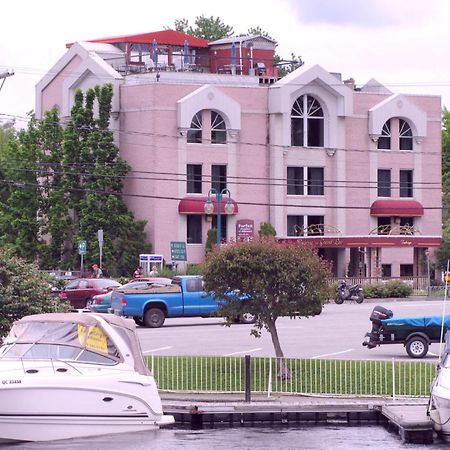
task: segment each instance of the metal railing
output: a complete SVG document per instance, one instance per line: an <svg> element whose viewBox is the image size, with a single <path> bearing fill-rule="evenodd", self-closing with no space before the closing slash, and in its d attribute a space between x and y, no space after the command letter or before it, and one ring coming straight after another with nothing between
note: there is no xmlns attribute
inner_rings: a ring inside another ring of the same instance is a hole
<svg viewBox="0 0 450 450"><path fill-rule="evenodd" d="M330 279L331 283L344 279L350 284L359 284L363 286L367 285L384 284L393 281L400 281L411 286L413 290L412 295L428 295L429 281L426 276L422 276L384 277L362 277L354 276L345 278L339 277Z"/></svg>
<svg viewBox="0 0 450 450"><path fill-rule="evenodd" d="M260 358L252 357L250 363L250 380L246 380L245 357L183 356L160 356L152 355L147 357L148 366L153 373L161 390L174 391L230 393L246 392L246 381L249 381L251 393L319 394L325 395L366 396L387 396L395 398L396 396L423 397L429 396L431 384L436 372L436 365L419 361L403 361L341 360L297 359L285 358L280 361L276 358Z"/></svg>

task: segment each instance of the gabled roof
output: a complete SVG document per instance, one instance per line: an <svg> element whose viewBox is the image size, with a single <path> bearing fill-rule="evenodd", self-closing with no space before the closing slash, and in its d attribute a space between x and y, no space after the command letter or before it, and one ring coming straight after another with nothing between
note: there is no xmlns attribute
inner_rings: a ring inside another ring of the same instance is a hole
<svg viewBox="0 0 450 450"><path fill-rule="evenodd" d="M89 40L88 42L106 43L113 44L122 43L151 44L155 39L158 45L162 45L183 46L186 40L191 47L204 48L208 48L208 41L204 39L192 36L184 33L169 29L160 31L140 34L128 35L104 38ZM74 44L70 43L65 46L69 48Z"/></svg>

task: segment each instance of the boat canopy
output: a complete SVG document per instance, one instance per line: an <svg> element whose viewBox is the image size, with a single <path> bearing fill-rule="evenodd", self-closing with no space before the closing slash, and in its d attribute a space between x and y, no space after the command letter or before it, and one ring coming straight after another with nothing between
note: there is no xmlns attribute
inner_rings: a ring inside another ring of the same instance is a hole
<svg viewBox="0 0 450 450"><path fill-rule="evenodd" d="M443 317L440 315L435 315L433 316L407 317L397 317L386 319L381 320L382 324L385 325L411 326L418 327L438 327L442 326ZM446 315L444 318L444 326L450 327L450 315Z"/></svg>
<svg viewBox="0 0 450 450"><path fill-rule="evenodd" d="M9 334L4 340L4 344L37 344L64 345L83 349L103 355L118 362L126 360L129 364L132 356L134 369L140 374L148 375L149 371L144 361L136 333L135 321L108 314L101 315L84 313L50 313L27 316L14 323Z"/></svg>

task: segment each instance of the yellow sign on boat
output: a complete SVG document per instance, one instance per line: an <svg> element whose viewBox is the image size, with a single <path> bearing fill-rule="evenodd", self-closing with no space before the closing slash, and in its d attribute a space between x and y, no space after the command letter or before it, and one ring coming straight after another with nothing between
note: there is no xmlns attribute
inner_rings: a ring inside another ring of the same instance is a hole
<svg viewBox="0 0 450 450"><path fill-rule="evenodd" d="M86 327L82 325L78 325L78 335L80 343L89 349L102 352L104 353L108 353L107 346L107 337L105 333L101 329L97 327L88 327L88 330L86 334Z"/></svg>

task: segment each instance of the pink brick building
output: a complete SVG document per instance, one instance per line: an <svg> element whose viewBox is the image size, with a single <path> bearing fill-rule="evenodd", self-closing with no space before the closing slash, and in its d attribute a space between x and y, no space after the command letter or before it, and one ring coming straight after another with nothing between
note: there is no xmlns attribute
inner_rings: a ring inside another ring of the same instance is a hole
<svg viewBox="0 0 450 450"><path fill-rule="evenodd" d="M356 89L353 80L342 81L340 74L332 73L317 65L303 66L279 80L272 60L276 44L272 40L256 36L232 38L211 43L167 30L163 32L70 44L67 51L36 86L36 112L38 117L56 104L62 117L69 116L76 88L86 89L102 83L112 83L114 90L111 126L122 155L133 168L126 185L126 202L137 218L147 220L147 236L155 251L170 261L170 241L187 241L188 263L198 263L204 259L204 248L208 229L217 225L217 203L212 214L205 214L204 207L209 195L214 203L217 197L209 189L227 190L222 197L221 234L224 239L241 239L257 233L261 222L271 221L280 239L309 241L332 263L335 276L417 276L425 273L427 253L441 244L441 107L439 96L395 94L373 79ZM225 214L229 191L234 207L232 214Z"/></svg>

